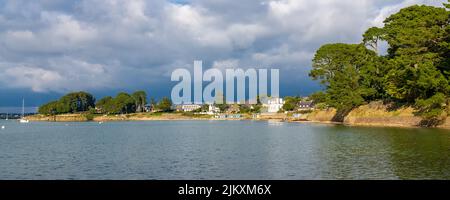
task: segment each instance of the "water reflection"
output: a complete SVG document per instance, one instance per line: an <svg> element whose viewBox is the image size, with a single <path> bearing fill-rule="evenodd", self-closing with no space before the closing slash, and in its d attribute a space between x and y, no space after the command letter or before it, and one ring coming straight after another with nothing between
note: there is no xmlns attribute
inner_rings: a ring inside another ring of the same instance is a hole
<svg viewBox="0 0 450 200"><path fill-rule="evenodd" d="M208 121L156 122L110 122L100 125L96 123L33 123L22 125L15 122L5 122L8 128L0 131L0 179L450 179L450 134L449 130L428 129L367 128L332 125L253 121Z"/></svg>
<svg viewBox="0 0 450 200"><path fill-rule="evenodd" d="M393 130L388 140L393 151L389 151L392 163L392 168L396 176L402 179L441 179L443 178L450 179L450 135L448 131L436 129L417 129L411 130L411 134L406 133L402 130Z"/></svg>

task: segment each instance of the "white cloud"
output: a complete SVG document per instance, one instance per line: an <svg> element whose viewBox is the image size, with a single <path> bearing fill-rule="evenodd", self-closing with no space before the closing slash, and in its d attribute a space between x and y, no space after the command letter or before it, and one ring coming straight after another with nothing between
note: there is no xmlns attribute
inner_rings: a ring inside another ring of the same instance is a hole
<svg viewBox="0 0 450 200"><path fill-rule="evenodd" d="M382 27L383 25L383 21L388 17L393 14L397 12L401 9L410 6L417 4L421 5L423 4L428 5L439 6L437 7L443 6L441 5L447 1L439 0L406 0L399 2L396 4L386 6L380 9L379 13L378 14L375 18L371 20L371 25L373 26Z"/></svg>
<svg viewBox="0 0 450 200"><path fill-rule="evenodd" d="M259 37L264 36L270 33L270 30L265 26L258 24L231 24L225 32L233 43L233 45L237 48L247 48L253 44L257 39Z"/></svg>
<svg viewBox="0 0 450 200"><path fill-rule="evenodd" d="M43 39L51 38L54 40L59 40L64 43L75 44L83 43L92 41L92 40L96 39L97 35L96 29L86 23L79 22L69 15L53 13L43 12L42 15L42 20L50 24L48 29L44 30L41 34L42 34Z"/></svg>
<svg viewBox="0 0 450 200"><path fill-rule="evenodd" d="M54 89L55 85L59 85L63 81L63 77L59 73L52 71L39 68L30 67L22 66L18 66L12 67L6 69L0 76L3 84L7 84L12 87L22 88L31 87L31 90L35 92L42 92Z"/></svg>
<svg viewBox="0 0 450 200"><path fill-rule="evenodd" d="M30 52L45 53L51 52L56 53L78 49L96 40L98 35L97 34L96 29L86 23L79 22L69 15L56 13L50 13L45 11L41 13L39 21L47 25L41 29L33 30L25 29L27 30L9 30L2 34L4 38L3 41L6 47L12 50L18 51L18 53Z"/></svg>
<svg viewBox="0 0 450 200"><path fill-rule="evenodd" d="M120 75L114 71L114 67L107 68L100 64L89 63L87 62L67 57L61 57L63 58L52 59L38 65L32 65L36 63L0 63L0 69L4 72L0 74L0 82L4 85L15 88L29 88L35 92L48 92L46 91L63 92L77 90L81 88L85 89L108 88L116 86L121 83L115 84L113 77Z"/></svg>
<svg viewBox="0 0 450 200"><path fill-rule="evenodd" d="M231 68L239 68L239 60L235 59L228 59L226 60L222 60L214 61L212 68L217 68L215 69L223 70Z"/></svg>

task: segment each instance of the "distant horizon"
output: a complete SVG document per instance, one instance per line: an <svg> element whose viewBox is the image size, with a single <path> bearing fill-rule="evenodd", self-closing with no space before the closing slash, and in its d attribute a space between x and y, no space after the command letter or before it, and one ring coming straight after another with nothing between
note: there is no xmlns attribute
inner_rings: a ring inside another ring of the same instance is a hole
<svg viewBox="0 0 450 200"><path fill-rule="evenodd" d="M25 107L37 107L50 101L57 100L64 95L71 92L85 91L91 94L99 100L100 99L107 96L114 96L118 94L116 93L123 92L132 93L133 91L142 90L147 92L148 98L161 99L164 97L170 97L171 88L168 87L152 91L153 90L149 90L136 88L124 89L119 89L107 91L102 91L76 90L64 93L51 92L49 93L28 93L25 91L16 91L14 95L8 95L4 93L0 93L0 107L21 107L22 99L25 99ZM291 96L308 96L314 92L320 91L322 89L318 83L312 86L305 88L300 84L297 85L298 90L292 87L280 90L280 97ZM283 80L280 80L280 87L284 86L283 85ZM176 85L173 81L172 85Z"/></svg>
<svg viewBox="0 0 450 200"><path fill-rule="evenodd" d="M5 113L12 114L18 114L22 112L22 107L0 107L0 114L7 114ZM38 107L25 107L25 113L37 113L38 109Z"/></svg>

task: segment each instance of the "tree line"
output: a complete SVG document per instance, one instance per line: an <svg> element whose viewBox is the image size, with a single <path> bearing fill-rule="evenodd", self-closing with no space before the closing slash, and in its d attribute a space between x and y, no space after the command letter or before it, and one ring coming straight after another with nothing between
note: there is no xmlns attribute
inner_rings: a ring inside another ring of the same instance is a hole
<svg viewBox="0 0 450 200"><path fill-rule="evenodd" d="M102 114L123 114L145 112L145 106L150 102L150 107L156 110L164 112L172 111L172 101L165 96L161 101L157 102L152 98L148 103L146 91L137 91L132 94L130 94L123 92L118 93L115 97L107 96L97 101L93 95L82 91L80 92L74 92L65 95L58 100L50 102L39 107L38 112L44 115L50 115L87 112Z"/></svg>
<svg viewBox="0 0 450 200"><path fill-rule="evenodd" d="M450 4L445 4L445 8L421 5L417 5L405 8L387 18L384 22L384 28L373 27L365 31L361 44L346 44L340 43L324 45L317 50L313 60L313 67L309 75L314 80L319 80L326 90L311 95L316 103L324 103L339 110L344 112L368 102L380 100L400 105L412 105L418 110L417 114L432 121L438 121L446 118L449 112L450 78L450 11L446 8L450 8ZM380 55L379 50L383 42L388 45L387 55Z"/></svg>

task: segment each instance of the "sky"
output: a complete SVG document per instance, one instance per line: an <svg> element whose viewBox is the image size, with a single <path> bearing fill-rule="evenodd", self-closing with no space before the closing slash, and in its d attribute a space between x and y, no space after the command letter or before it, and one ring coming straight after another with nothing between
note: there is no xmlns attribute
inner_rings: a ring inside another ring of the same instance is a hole
<svg viewBox="0 0 450 200"><path fill-rule="evenodd" d="M308 77L312 59L316 50L322 45L328 43L360 43L363 32L368 28L374 26L382 27L385 18L403 8L415 4L442 6L443 0L261 0L131 0L76 0L72 1L56 0L0 0L0 107L20 106L22 98L26 98L27 106L37 106L50 100L55 100L65 93L73 91L87 91L93 94L99 99L104 96L113 95L120 91L132 92L136 90L145 90L152 97L158 99L164 96L170 96L171 89L177 83L169 81L173 69L186 68L192 71L194 60L203 60L203 68L273 68L280 69L280 95L307 95L320 89L319 85Z"/></svg>

